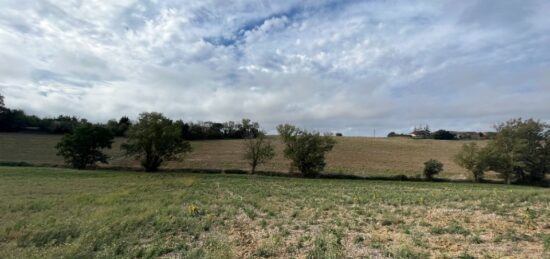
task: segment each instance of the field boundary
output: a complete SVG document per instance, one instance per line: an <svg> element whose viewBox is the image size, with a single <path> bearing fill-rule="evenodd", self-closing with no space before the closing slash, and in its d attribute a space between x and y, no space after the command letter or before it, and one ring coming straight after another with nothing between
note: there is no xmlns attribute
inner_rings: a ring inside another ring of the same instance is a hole
<svg viewBox="0 0 550 259"><path fill-rule="evenodd" d="M314 178L307 178L298 173L289 173L273 171L257 171L253 174L246 170L236 169L224 169L212 168L208 169L200 168L160 168L157 173L187 173L210 174L223 174L246 175L253 175L275 177L302 178L309 179L332 179L355 180L388 181L424 182L439 182L462 183L473 183L473 181L466 179L435 178L431 181L417 176L396 175L388 176L360 176L351 174L347 174L327 172L321 174ZM71 167L64 165L43 163L37 164L26 162L20 162L0 161L0 166L9 167L31 167L54 168L62 168L71 169ZM82 171L119 171L142 172L146 171L139 167L109 166L98 166L86 169ZM480 183L491 184L503 184L503 181L483 179ZM547 180L538 186L539 187L550 187L550 181ZM521 185L537 187L536 185L529 185L517 183L512 183L515 185Z"/></svg>

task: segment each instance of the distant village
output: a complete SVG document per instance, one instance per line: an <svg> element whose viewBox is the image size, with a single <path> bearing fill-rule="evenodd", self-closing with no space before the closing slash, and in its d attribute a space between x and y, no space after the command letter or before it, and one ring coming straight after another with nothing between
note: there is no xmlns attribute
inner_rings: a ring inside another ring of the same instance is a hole
<svg viewBox="0 0 550 259"><path fill-rule="evenodd" d="M416 139L429 139L452 140L474 140L489 139L493 138L496 134L496 132L486 132L464 131L450 131L442 129L432 132L427 125L423 127L414 127L414 130L412 132L405 134L399 134L394 132L390 132L387 137L408 137Z"/></svg>

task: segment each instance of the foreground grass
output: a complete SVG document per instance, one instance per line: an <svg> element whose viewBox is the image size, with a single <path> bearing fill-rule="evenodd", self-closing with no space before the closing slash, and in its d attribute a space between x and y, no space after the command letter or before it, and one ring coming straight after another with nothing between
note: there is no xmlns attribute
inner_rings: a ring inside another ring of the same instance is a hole
<svg viewBox="0 0 550 259"><path fill-rule="evenodd" d="M436 159L444 163L444 171L440 177L455 179L463 179L470 177L469 173L453 162L453 157L466 141L418 140L398 138L336 137L337 144L327 157L327 166L326 171L332 173L353 174L361 176L389 176L401 174L412 176L420 175L423 169L423 163L431 158ZM210 141L192 141L194 151L185 157L184 161L168 163L167 167L174 168L217 169L235 169L248 170L249 166L243 158L243 140L214 140ZM63 164L63 160L56 156L55 146L61 137L56 135L21 134L15 133L0 133L0 161L23 162L53 164ZM261 165L259 170L287 172L290 166L289 161L283 157L283 144L275 138L276 157L266 165ZM120 144L125 140L119 137L115 142L113 149L106 152L111 156L110 165L117 166L139 166L139 163L124 156L120 149ZM488 173L487 177L494 179L494 175ZM484 145L486 141L478 141L479 145Z"/></svg>
<svg viewBox="0 0 550 259"><path fill-rule="evenodd" d="M0 167L0 258L87 258L91 257L110 258L118 257L219 258L277 257L290 258L391 257L409 258L424 257L500 257L504 256L542 258L550 254L550 190L540 188L483 184L332 180L322 180L234 175L174 174L154 174L35 168L14 168Z"/></svg>

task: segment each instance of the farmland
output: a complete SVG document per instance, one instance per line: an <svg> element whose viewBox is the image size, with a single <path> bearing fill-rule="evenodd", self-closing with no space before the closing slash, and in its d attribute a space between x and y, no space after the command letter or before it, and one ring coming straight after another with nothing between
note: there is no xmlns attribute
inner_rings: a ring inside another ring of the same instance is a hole
<svg viewBox="0 0 550 259"><path fill-rule="evenodd" d="M332 173L354 174L361 176L387 176L403 174L409 176L415 176L421 174L424 162L429 159L436 159L444 163L444 172L440 175L445 178L458 179L465 179L469 174L453 162L452 157L466 141L418 140L400 138L338 137L334 150L328 153L326 171ZM181 161L168 163L166 167L173 168L220 169L248 169L247 163L243 159L242 140L211 140L209 141L192 141L193 152L189 154ZM55 145L59 140L61 136L51 135L4 133L0 135L0 161L21 162L27 162L37 164L63 164L62 159L56 156ZM289 170L289 161L282 156L283 144L274 137L277 156L258 170L285 172ZM111 157L110 166L138 166L137 162L124 156L118 147L124 140L118 137L112 149L107 152ZM485 145L483 141L479 141L481 145Z"/></svg>
<svg viewBox="0 0 550 259"><path fill-rule="evenodd" d="M548 255L550 247L550 190L541 188L487 184L339 180L233 175L221 175L174 173L151 174L138 172L80 171L65 169L0 167L0 258L87 258L91 257L238 258L278 257L282 258L399 257L404 258L427 257L483 257L542 258Z"/></svg>

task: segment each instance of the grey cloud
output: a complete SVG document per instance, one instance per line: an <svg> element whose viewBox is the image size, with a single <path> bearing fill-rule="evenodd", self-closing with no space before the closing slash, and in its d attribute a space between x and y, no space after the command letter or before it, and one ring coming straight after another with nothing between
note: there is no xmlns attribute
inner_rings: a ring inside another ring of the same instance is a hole
<svg viewBox="0 0 550 259"><path fill-rule="evenodd" d="M436 128L487 130L495 123L515 116L534 117L549 121L550 73L550 23L546 18L550 5L545 1L346 1L235 1L230 3L217 1L148 1L127 0L102 2L82 1L4 1L0 16L0 56L5 62L0 64L0 88L9 106L40 115L73 114L98 121L125 115L136 117L139 112L156 110L185 120L234 120L247 117L257 120L269 131L282 122L294 123L307 128L325 131L342 131L346 134L370 135L374 127L381 134L392 130L405 131L414 125L429 123Z"/></svg>

